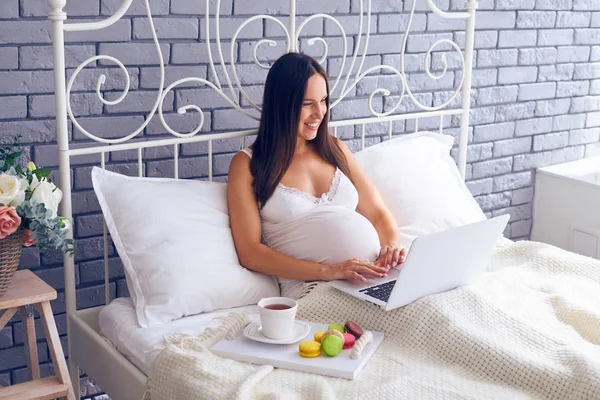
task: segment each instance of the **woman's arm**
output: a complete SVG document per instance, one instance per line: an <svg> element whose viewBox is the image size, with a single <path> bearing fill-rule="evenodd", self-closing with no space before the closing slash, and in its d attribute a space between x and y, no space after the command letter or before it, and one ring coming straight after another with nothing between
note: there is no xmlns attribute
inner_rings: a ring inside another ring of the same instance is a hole
<svg viewBox="0 0 600 400"><path fill-rule="evenodd" d="M380 195L375 187L369 180L349 149L341 140L337 140L338 144L345 154L351 174L351 179L359 194L359 202L357 207L357 211L370 221L377 231L380 240L381 250L376 265L391 267L403 262L405 257L405 250L400 248L400 241L398 227L390 211L384 203Z"/></svg>
<svg viewBox="0 0 600 400"><path fill-rule="evenodd" d="M350 260L333 266L295 259L268 247L261 242L261 224L259 210L252 186L252 177L250 171L250 158L242 153L238 153L232 160L230 167L227 190L228 204L231 228L236 249L240 263L248 269L283 278L299 280L322 280L345 279L351 278L365 280L360 274L366 274L379 277L384 273L382 269L360 260Z"/></svg>

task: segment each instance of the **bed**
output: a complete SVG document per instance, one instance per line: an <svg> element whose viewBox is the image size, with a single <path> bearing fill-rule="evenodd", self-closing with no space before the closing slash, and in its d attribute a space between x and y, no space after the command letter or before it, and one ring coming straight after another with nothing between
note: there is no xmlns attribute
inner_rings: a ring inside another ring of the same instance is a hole
<svg viewBox="0 0 600 400"><path fill-rule="evenodd" d="M438 210L431 206L430 211L436 211L444 225L432 220L429 227L418 222L425 216L417 212L405 217L401 224L407 237L414 237L429 231L467 222L462 216L471 212L468 220L485 217L466 189L463 181L468 174L467 155L469 139L469 118L476 1L467 0L464 11L442 11L430 0L416 1L408 8L403 40L398 45L400 64L364 66L371 30L371 0L358 0L359 11L355 22L358 26L354 49L347 48L344 40L341 71L347 71L332 78L333 92L332 110L341 109L330 123L333 135L341 136L348 132L353 138L353 150L365 151L358 156L366 169L373 168L371 176L382 188L391 178L388 172L375 171L373 166L384 159L395 168L392 173L413 169L427 174L431 188L448 186L447 199L440 199L439 193L408 191L405 187L416 187L418 183L406 176L404 189L386 193L387 198L396 199L392 211L399 219L407 201L420 202L406 197L418 194L423 201L437 201ZM235 42L248 25L257 21L267 21L282 30L286 48L280 52L299 51L299 42L306 46L322 46L321 62L327 61L328 53L327 39L320 37L306 37L302 31L313 20L325 20L337 27L345 39L344 27L337 19L326 14L316 14L297 18L297 0L289 0L289 16L255 15L240 22L231 37L231 46L221 42L219 12L220 2L206 1L203 21L214 21L204 25L208 71L208 79L193 76L166 83L162 51L155 51L159 67L156 97L147 115L139 125L121 135L105 136L88 131L71 106L72 92L80 89L76 82L86 77L84 72L100 63L113 65L123 73L125 86L120 95L108 99L104 97L103 86L107 81L104 75L85 87L95 87L99 101L108 106L117 105L127 97L131 84L126 66L115 57L99 55L82 62L67 78L65 59L65 32L91 32L101 29L108 29L119 21L132 6L133 0L124 0L112 15L101 21L86 22L68 21L64 10L67 0L50 0L54 55L54 76L60 181L63 194L62 215L73 219L71 168L73 158L85 156L96 160L100 169L106 167L108 155L133 151L137 176L110 193L104 192L99 202L115 210L115 203L129 210L122 198L137 191L149 190L143 173L144 157L150 151L167 148L173 156L172 164L164 167L164 175L175 180L180 177L180 146L195 144L206 149L207 181L212 182L215 168L215 154L224 148L230 152L244 148L252 139L255 129L213 132L206 126L203 110L195 104L184 104L172 113L163 112L163 102L179 88L193 83L203 85L212 91L215 100L231 107L231 112L243 114L257 120L260 110L238 75L234 54ZM160 393L166 387L185 387L182 376L169 375L169 361L177 359L177 346L169 348L165 339L174 340L180 335L196 337L208 327L212 327L231 312L252 312L252 304L222 306L210 311L186 313L162 320L146 320L140 327L135 290L131 290L132 299L116 299L110 305L82 310L76 310L76 287L74 259L65 256L65 293L68 318L68 338L70 375L77 393L80 371L84 372L115 400L150 398L186 398L178 393ZM384 398L414 382L420 391L407 393L421 398L434 397L441 392L448 398L479 397L500 398L507 395L517 398L537 398L544 390L528 391L528 381L510 380L502 383L502 376L485 383L484 366L476 366L466 373L454 364L451 353L438 354L443 360L438 365L430 359L413 360L415 364L428 367L407 375L408 380L381 393L371 387L371 393ZM405 55L416 3L443 19L462 21L465 31L464 46L460 47L452 40L442 39L432 43L424 58L423 73L417 78L435 81L443 78L449 69L449 60L457 62L460 70L454 88L435 104L421 104L418 93L411 92L409 74L405 69ZM531 267L538 272L523 275L521 290L525 293L538 276L559 276L562 267L588 282L583 293L595 290L600 280L597 265L593 261L541 246L514 245L508 241L503 241L489 271L492 275L504 267L539 260ZM418 305L417 311L424 308L438 317L435 323L454 331L459 331L460 320L442 312L443 304L463 304L466 310L480 309L480 303L467 303L468 299L487 297L485 301L509 307L514 303L502 303L501 297L493 298L507 288L489 278L478 287L455 292ZM567 338L575 329L583 339L577 343L592 356L598 353L597 345L600 341L594 330L598 326L599 305L592 301L588 306L555 308L565 311L567 331L561 331ZM580 361L587 366L586 373L564 373L571 379L555 392L576 394L580 398L593 398L599 394L598 363L584 357ZM343 110L345 98L351 96L357 85L378 74L383 74L394 83L392 90L375 85L364 103L368 116L357 118ZM336 303L340 296L319 285L306 292L302 317L322 321L332 318L332 312L344 314L343 310L332 306L327 313L320 305L325 298ZM106 299L110 299L108 250L113 240L122 259L127 251L123 230L115 220L115 216L105 212L104 247ZM207 371L198 371L198 379L188 379L190 387L210 398L232 398L231 394L223 391L225 384L219 384L219 378L201 374ZM263 388L248 387L237 397L250 398L270 388L284 387L285 371L278 371L263 380ZM250 54L256 67L268 70L268 62L259 60L259 48L277 47L277 40L256 37ZM149 37L155 50L160 48L149 3L145 0ZM291 393L305 393L306 387L314 387L315 382L302 376L288 387ZM316 384L325 391L307 397L330 398L340 383L326 381ZM414 312L404 315L406 331L399 326L391 335L406 333L420 324ZM369 144L374 143L370 134L373 130L393 144L368 152ZM411 123L415 134L404 141L396 136L396 125ZM150 137L142 136L153 119L169 136ZM79 136L90 140L84 146L71 144L68 126L70 120ZM194 115L194 122L180 132L172 120L184 115ZM421 132L419 122L433 120L439 132ZM109 183L122 178L96 172L95 185L102 179ZM438 171L423 160L428 155L440 158ZM445 132L446 120L460 118L459 127ZM210 195L223 197L222 187L214 192L208 189L203 201L211 203ZM493 342L482 340L470 342L472 346L489 348ZM527 336L522 348L526 348L529 338L526 325L519 325L518 333ZM376 322L360 317L369 329L383 328ZM543 273L539 271L547 261L558 268ZM385 108L377 106L377 98L391 97ZM428 386L425 382L438 374L446 378ZM231 366L231 372L248 371L251 366ZM559 368L543 376L546 381L556 378ZM432 71L431 64L435 56L442 67ZM179 190L188 190L188 185L168 182ZM583 391L572 391L570 384L578 381ZM497 311L484 314L492 319L504 314ZM223 224L225 211L214 205L221 213L217 223ZM402 157L390 155L390 149L404 152ZM492 352L492 360L501 360L501 352ZM458 209L452 200L453 196L462 198ZM445 133L453 133L450 141L439 138ZM507 276L505 285L514 284L514 276ZM468 364L478 361L474 358L460 358ZM345 393L363 396L367 394L350 390ZM410 360L411 355L389 348ZM407 367L401 359L388 361ZM367 314L357 308L355 317ZM235 387L244 381L227 381ZM418 144L424 141L430 144L421 149ZM211 383L214 393L202 385ZM123 192L122 187L132 188L132 193ZM556 325L543 325L552 332ZM459 381L447 378L460 374ZM540 366L532 361L532 371ZM373 383L386 385L374 377ZM526 312L518 318L531 318ZM430 153L434 141L436 153ZM128 276L128 286L135 287ZM237 148L229 145L235 139ZM519 371L528 377L527 369ZM457 163L450 156L451 148ZM455 219L446 214L456 213ZM553 257L562 261L552 263ZM531 379L537 384L545 381ZM420 344L411 342L414 349ZM448 175L440 176L441 169ZM157 382L168 383L157 387ZM584 302L590 299L582 294ZM456 381L461 384L451 388ZM127 218L122 212L119 218ZM239 91L242 101L236 96ZM460 312L455 317L464 317ZM134 218L129 223L137 223ZM561 357L566 353L556 353Z"/></svg>

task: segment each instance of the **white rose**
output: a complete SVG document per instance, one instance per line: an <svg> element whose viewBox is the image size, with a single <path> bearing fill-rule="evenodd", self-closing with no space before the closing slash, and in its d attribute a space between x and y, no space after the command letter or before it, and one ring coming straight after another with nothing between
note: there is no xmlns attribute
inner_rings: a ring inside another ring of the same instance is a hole
<svg viewBox="0 0 600 400"><path fill-rule="evenodd" d="M29 189L33 192L37 186L38 186L40 182L37 177L36 175L32 175L32 181L30 185L29 184Z"/></svg>
<svg viewBox="0 0 600 400"><path fill-rule="evenodd" d="M21 204L25 199L26 192L25 192L29 184L27 180L28 179L22 178L20 180L19 178L20 186L20 191L11 204L11 205L15 207Z"/></svg>
<svg viewBox="0 0 600 400"><path fill-rule="evenodd" d="M42 203L45 205L46 209L52 211L52 217L54 218L57 216L58 206L62 198L62 192L53 184L47 181L43 181L38 183L33 191L32 195L32 199L35 199L38 203Z"/></svg>
<svg viewBox="0 0 600 400"><path fill-rule="evenodd" d="M0 177L0 203L9 206L13 206L15 207L19 205L23 202L25 196L25 192L26 184L23 186L22 181L15 176L6 174L2 174Z"/></svg>

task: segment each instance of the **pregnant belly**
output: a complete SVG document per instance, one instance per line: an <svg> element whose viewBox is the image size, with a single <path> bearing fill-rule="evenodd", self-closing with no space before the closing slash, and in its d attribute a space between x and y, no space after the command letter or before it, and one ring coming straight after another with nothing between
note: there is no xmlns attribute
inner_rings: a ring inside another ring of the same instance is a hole
<svg viewBox="0 0 600 400"><path fill-rule="evenodd" d="M367 219L357 212L341 206L322 206L293 220L276 224L264 224L263 229L263 235L268 245L272 248L294 258L327 264L335 264L353 258L365 259L372 261L377 257L380 247L379 239L376 231L372 225Z"/></svg>

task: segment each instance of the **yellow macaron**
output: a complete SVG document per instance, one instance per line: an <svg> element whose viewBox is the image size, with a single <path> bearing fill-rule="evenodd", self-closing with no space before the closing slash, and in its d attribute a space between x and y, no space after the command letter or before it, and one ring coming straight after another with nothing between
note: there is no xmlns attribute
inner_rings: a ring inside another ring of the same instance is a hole
<svg viewBox="0 0 600 400"><path fill-rule="evenodd" d="M321 344L315 341L306 341L299 344L299 352L300 356L308 358L316 357L320 355L321 353Z"/></svg>
<svg viewBox="0 0 600 400"><path fill-rule="evenodd" d="M325 334L325 331L319 331L314 334L314 339L315 341L320 343L324 334Z"/></svg>

